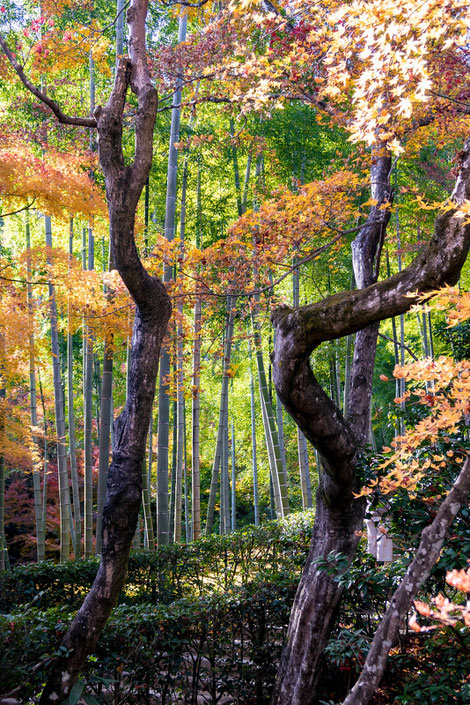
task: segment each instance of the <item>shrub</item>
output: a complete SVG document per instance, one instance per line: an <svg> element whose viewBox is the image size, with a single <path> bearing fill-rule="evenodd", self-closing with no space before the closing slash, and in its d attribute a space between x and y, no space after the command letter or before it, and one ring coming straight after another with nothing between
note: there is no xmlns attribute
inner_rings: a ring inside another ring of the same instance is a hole
<svg viewBox="0 0 470 705"><path fill-rule="evenodd" d="M196 596L228 590L231 585L249 583L259 571L259 566L269 566L272 574L294 570L300 572L308 552L313 521L313 512L305 512L282 522L271 522L259 527L252 526L225 536L212 535L189 544L175 544L159 547L154 552L134 551L130 556L127 581L119 599L119 603L169 603L188 594ZM8 611L17 605L27 605L34 599L37 607L47 607L66 602L70 608L76 608L90 588L96 574L99 560L94 558L57 564L47 561L15 567L12 571L0 574L0 611Z"/></svg>
<svg viewBox="0 0 470 705"><path fill-rule="evenodd" d="M235 703L247 703L250 697L254 703L267 703L285 637L289 614L297 586L297 575L281 574L274 577L265 573L249 584L231 588L228 592L181 599L169 605L121 605L115 609L94 653L89 657L82 679L86 693L97 698L99 703L124 702L128 705L143 705L154 701L163 705L176 700L182 705L192 705L202 693L209 703L216 703L223 695L230 696ZM37 609L33 604L28 609L0 617L0 655L5 676L1 687L6 692L21 684L20 697L24 703L39 689L44 678L49 660L61 649L60 640L72 616L65 608Z"/></svg>

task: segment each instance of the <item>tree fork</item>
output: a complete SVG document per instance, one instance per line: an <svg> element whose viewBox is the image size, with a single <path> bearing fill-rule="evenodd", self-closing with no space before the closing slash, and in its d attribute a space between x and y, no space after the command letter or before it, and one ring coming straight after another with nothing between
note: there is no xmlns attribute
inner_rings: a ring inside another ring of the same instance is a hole
<svg viewBox="0 0 470 705"><path fill-rule="evenodd" d="M323 456L317 496L317 510L311 548L292 610L287 639L271 705L312 705L315 701L315 691L320 673L321 658L342 592L332 578L317 569L315 558L327 559L330 552L342 552L351 561L358 542L356 533L361 529L365 508L365 500L353 498L359 484L357 461L366 438L374 354L376 337L380 321L405 312L417 301L418 295L409 296L409 292L424 292L457 282L470 246L470 227L459 207L470 195L470 139L465 142L458 176L452 197L455 207L438 215L435 222L435 232L427 248L403 271L375 284L384 227L372 232L372 225L365 225L370 237L376 238L376 248L369 249L370 241L361 243L362 266L355 271L360 289L331 296L320 302L295 309L282 307L273 312L272 319L277 332L273 356L273 374L275 386L284 405L308 439ZM348 411L348 422L319 385L310 367L309 356L322 342L358 332ZM385 163L376 162L375 171L384 174Z"/></svg>

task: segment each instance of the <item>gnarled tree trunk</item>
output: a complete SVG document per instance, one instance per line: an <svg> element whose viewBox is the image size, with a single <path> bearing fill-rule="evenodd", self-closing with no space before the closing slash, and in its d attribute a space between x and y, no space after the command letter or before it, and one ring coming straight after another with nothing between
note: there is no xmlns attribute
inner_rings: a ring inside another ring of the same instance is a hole
<svg viewBox="0 0 470 705"><path fill-rule="evenodd" d="M403 271L376 284L377 262L388 217L387 210L379 211L379 205L390 199L389 174L390 162L387 156L379 156L372 169L373 196L378 202L352 248L357 290L340 293L313 304L294 309L283 306L274 312L272 318L277 333L273 358L274 382L280 398L307 438L321 454L322 461L317 496L317 509L311 549L292 610L287 640L272 701L274 705L310 705L314 702L322 655L341 596L341 589L331 576L317 570L315 559L327 559L330 552L341 552L352 560L358 541L356 532L362 528L365 500L353 498L359 484L357 464L361 449L367 439L375 346L379 322L407 311L417 300L406 295L410 292L428 291L457 282L470 245L470 226L458 212L458 205L470 197L470 139L465 143L459 176L452 197L457 204L455 208L437 216L435 232L427 248ZM353 364L351 374L347 420L318 384L311 369L309 356L322 342L339 338L357 332Z"/></svg>
<svg viewBox="0 0 470 705"><path fill-rule="evenodd" d="M136 249L134 237L134 223L136 208L151 166L153 130L157 106L157 94L150 81L145 55L145 22L148 0L132 0L127 17L130 30L129 56L119 61L112 93L106 106L95 111L99 140L100 161L105 177L108 204L113 261L136 304L130 360L129 387L125 408L114 424L113 457L109 470L106 503L103 514L101 561L97 576L91 589L62 642L68 650L64 656L56 660L40 701L41 705L56 705L67 697L87 656L96 644L125 579L129 552L136 525L141 502L142 480L141 472L155 387L160 348L172 308L165 287L158 278L150 276L143 267ZM125 166L122 148L122 119L127 90L129 86L137 97L139 106L136 121L135 157L132 166Z"/></svg>

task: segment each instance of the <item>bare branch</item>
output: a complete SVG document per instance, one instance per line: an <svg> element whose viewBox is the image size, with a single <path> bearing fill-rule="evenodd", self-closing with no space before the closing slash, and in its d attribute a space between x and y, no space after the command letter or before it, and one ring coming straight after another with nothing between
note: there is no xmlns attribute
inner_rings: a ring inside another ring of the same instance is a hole
<svg viewBox="0 0 470 705"><path fill-rule="evenodd" d="M398 341L394 340L385 334L379 333L379 337L395 344L396 344L408 352L411 357L417 362L418 358L409 347L405 344Z"/></svg>
<svg viewBox="0 0 470 705"><path fill-rule="evenodd" d="M210 296L216 298L226 298L228 293L231 297L242 298L249 298L272 291L275 287L285 279L289 274L300 266L316 258L343 237L343 233L341 232L336 237L324 245L316 249L294 264L288 267L287 271L281 275L278 279L263 287L257 287L246 292L233 290L227 291L220 293L211 290L203 279L192 275L186 272L181 267L180 273L184 276L195 281L205 287L207 291L197 293L195 292L179 294L175 294L170 297L174 299L199 296Z"/></svg>
<svg viewBox="0 0 470 705"><path fill-rule="evenodd" d="M165 6L170 7L177 5L194 8L199 8L204 6L210 0L201 0L197 3L192 3L185 0L175 0L172 2L165 2L164 0L160 0L161 4Z"/></svg>
<svg viewBox="0 0 470 705"><path fill-rule="evenodd" d="M451 96L434 91L430 90L429 92L436 97L439 97L450 102L452 102L463 107L464 111L463 112L467 114L470 113L470 104L451 97Z"/></svg>
<svg viewBox="0 0 470 705"><path fill-rule="evenodd" d="M199 83L202 79L206 78L212 78L216 75L215 72L210 74L199 74L185 80L178 76L178 87L182 88L190 84L195 82ZM175 91L173 90L172 92L165 95L159 97L159 103L165 102L170 99L172 100L174 96ZM164 108L160 109L160 111L170 109L183 107L180 105L171 105ZM193 104L194 100L189 102Z"/></svg>

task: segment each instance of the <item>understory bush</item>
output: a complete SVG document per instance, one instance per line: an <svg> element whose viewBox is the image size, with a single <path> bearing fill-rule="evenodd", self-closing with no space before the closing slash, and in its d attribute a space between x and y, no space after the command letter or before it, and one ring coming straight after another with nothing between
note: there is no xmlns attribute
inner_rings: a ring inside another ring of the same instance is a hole
<svg viewBox="0 0 470 705"><path fill-rule="evenodd" d="M225 536L212 535L188 544L175 544L159 547L152 551L133 551L130 556L127 580L119 598L119 603L133 604L142 603L169 603L188 595L199 596L227 590L230 586L249 583L258 573L261 565L273 574L292 571L300 572L309 550L314 515L313 510L296 514L281 522L270 522L259 527L251 526ZM17 566L11 571L0 573L0 611L5 612L16 606L30 603L33 599L37 608L67 603L70 608L77 608L93 583L99 562L97 557L58 564L51 561Z"/></svg>
<svg viewBox="0 0 470 705"><path fill-rule="evenodd" d="M204 696L206 703L216 705L222 696L229 696L233 703L267 703L284 641L289 614L299 578L294 574L281 574L275 577L264 573L249 584L231 588L226 592L177 600L170 605L120 605L114 611L94 652L89 658L81 679L86 694L102 703L121 703L143 705L148 703L194 705ZM0 617L0 660L3 672L2 691L6 693L20 686L17 694L25 704L37 692L45 678L49 661L61 650L60 641L73 615L64 606L41 610L32 605L21 612L13 612Z"/></svg>
<svg viewBox="0 0 470 705"><path fill-rule="evenodd" d="M224 537L211 537L187 546L176 545L158 549L154 554L138 552L131 557L128 581L94 652L89 657L68 705L77 705L80 698L89 705L210 705L263 705L268 704L286 635L290 611L310 541L312 512L281 522L247 529ZM1 576L2 604L8 606L0 617L0 696L9 694L26 704L32 704L46 678L51 660L65 648L59 644L97 568L95 559L60 565L42 564L19 567ZM346 570L345 557L338 553L318 562L319 568L335 575L345 591L337 622L324 655L324 674L320 690L320 702L340 703L358 675L378 624L395 589L404 574L410 556L406 554L389 564L378 564L365 551L363 542L351 566ZM392 653L384 681L385 695L378 694L372 705L413 705L418 701L440 705L469 705L468 632L451 630L416 635L405 626ZM435 594L435 575L424 588L423 594Z"/></svg>

